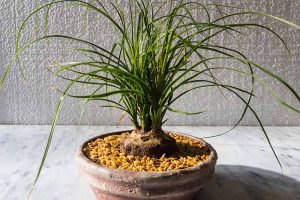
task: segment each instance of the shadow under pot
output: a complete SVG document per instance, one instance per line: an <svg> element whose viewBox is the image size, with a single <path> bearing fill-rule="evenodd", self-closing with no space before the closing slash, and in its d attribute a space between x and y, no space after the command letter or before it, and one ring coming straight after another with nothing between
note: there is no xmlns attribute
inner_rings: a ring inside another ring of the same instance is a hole
<svg viewBox="0 0 300 200"><path fill-rule="evenodd" d="M198 142L200 142L209 149L209 157L195 166L183 169L162 171L137 171L122 169L114 169L97 164L88 158L83 151L84 147L89 143L99 138L103 138L114 135L120 135L123 133L129 131L120 131L118 132L108 133L91 139L83 143L78 149L76 156L80 175L89 183L96 196L97 200L145 200L149 199L156 200L188 200L193 198L199 190L208 184L213 179L217 158L217 154L213 147L203 140L198 138L180 133L170 132L173 134L186 137Z"/></svg>

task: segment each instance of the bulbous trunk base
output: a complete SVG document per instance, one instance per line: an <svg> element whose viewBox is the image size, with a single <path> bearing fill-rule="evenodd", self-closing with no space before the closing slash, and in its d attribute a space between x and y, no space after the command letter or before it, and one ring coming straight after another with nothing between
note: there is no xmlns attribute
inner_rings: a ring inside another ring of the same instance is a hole
<svg viewBox="0 0 300 200"><path fill-rule="evenodd" d="M176 143L175 139L174 139L166 134L161 130L153 130L149 131L139 130L134 130L134 131L122 140L120 144L120 150L127 155L139 156L160 157L164 154L169 155L175 153L177 149Z"/></svg>

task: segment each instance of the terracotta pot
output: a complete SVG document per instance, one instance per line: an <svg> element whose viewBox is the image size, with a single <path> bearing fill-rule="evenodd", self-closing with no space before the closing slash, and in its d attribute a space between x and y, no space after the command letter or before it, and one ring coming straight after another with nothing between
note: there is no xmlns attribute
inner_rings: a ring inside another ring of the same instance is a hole
<svg viewBox="0 0 300 200"><path fill-rule="evenodd" d="M209 159L205 162L193 167L185 169L160 172L138 172L129 170L113 169L101 166L91 161L84 155L82 150L85 145L92 140L110 135L123 133L128 131L120 131L118 132L110 133L93 138L83 143L79 148L76 157L80 174L85 178L92 188L96 196L97 200L145 200L149 199L156 200L187 200L192 199L194 195L210 181L211 181L214 175L214 170L217 158L217 153L209 144L198 138L178 133L175 134L183 135L203 142L207 144L211 152Z"/></svg>

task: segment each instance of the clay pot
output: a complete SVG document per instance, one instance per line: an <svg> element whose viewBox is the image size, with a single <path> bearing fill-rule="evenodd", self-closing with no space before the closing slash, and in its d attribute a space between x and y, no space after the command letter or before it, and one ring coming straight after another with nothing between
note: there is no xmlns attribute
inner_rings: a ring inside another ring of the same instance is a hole
<svg viewBox="0 0 300 200"><path fill-rule="evenodd" d="M90 185L96 196L96 200L145 200L149 199L154 200L187 200L192 199L197 192L211 181L214 175L214 170L217 158L217 153L209 144L198 138L178 133L175 134L183 135L203 142L207 144L211 152L209 159L205 162L193 167L185 169L159 172L138 172L129 170L113 169L101 166L88 159L84 154L82 150L85 145L92 140L110 135L123 133L129 131L121 131L105 134L91 139L85 142L79 147L76 159L78 164L79 172L86 180Z"/></svg>

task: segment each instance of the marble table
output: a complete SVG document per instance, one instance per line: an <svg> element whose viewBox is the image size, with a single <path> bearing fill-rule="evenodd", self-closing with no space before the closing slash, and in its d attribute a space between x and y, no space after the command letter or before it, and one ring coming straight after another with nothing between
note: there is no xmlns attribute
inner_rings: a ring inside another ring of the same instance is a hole
<svg viewBox="0 0 300 200"><path fill-rule="evenodd" d="M282 164L284 176L282 176L278 163L272 153L264 136L259 127L238 127L227 134L219 137L207 139L217 150L219 157L214 181L198 193L197 200L206 199L213 200L217 199L228 200L268 199L277 200L296 199L300 200L300 127L266 127L274 147ZM131 127L93 126L57 126L45 165L37 185L31 196L31 200L95 200L93 193L85 182L78 175L75 163L74 155L77 147L80 143L88 138L108 132L127 129ZM25 200L32 182L36 174L47 138L50 126L16 126L0 125L0 200ZM200 137L210 136L226 131L229 127L175 127L164 127L168 130L180 131Z"/></svg>

